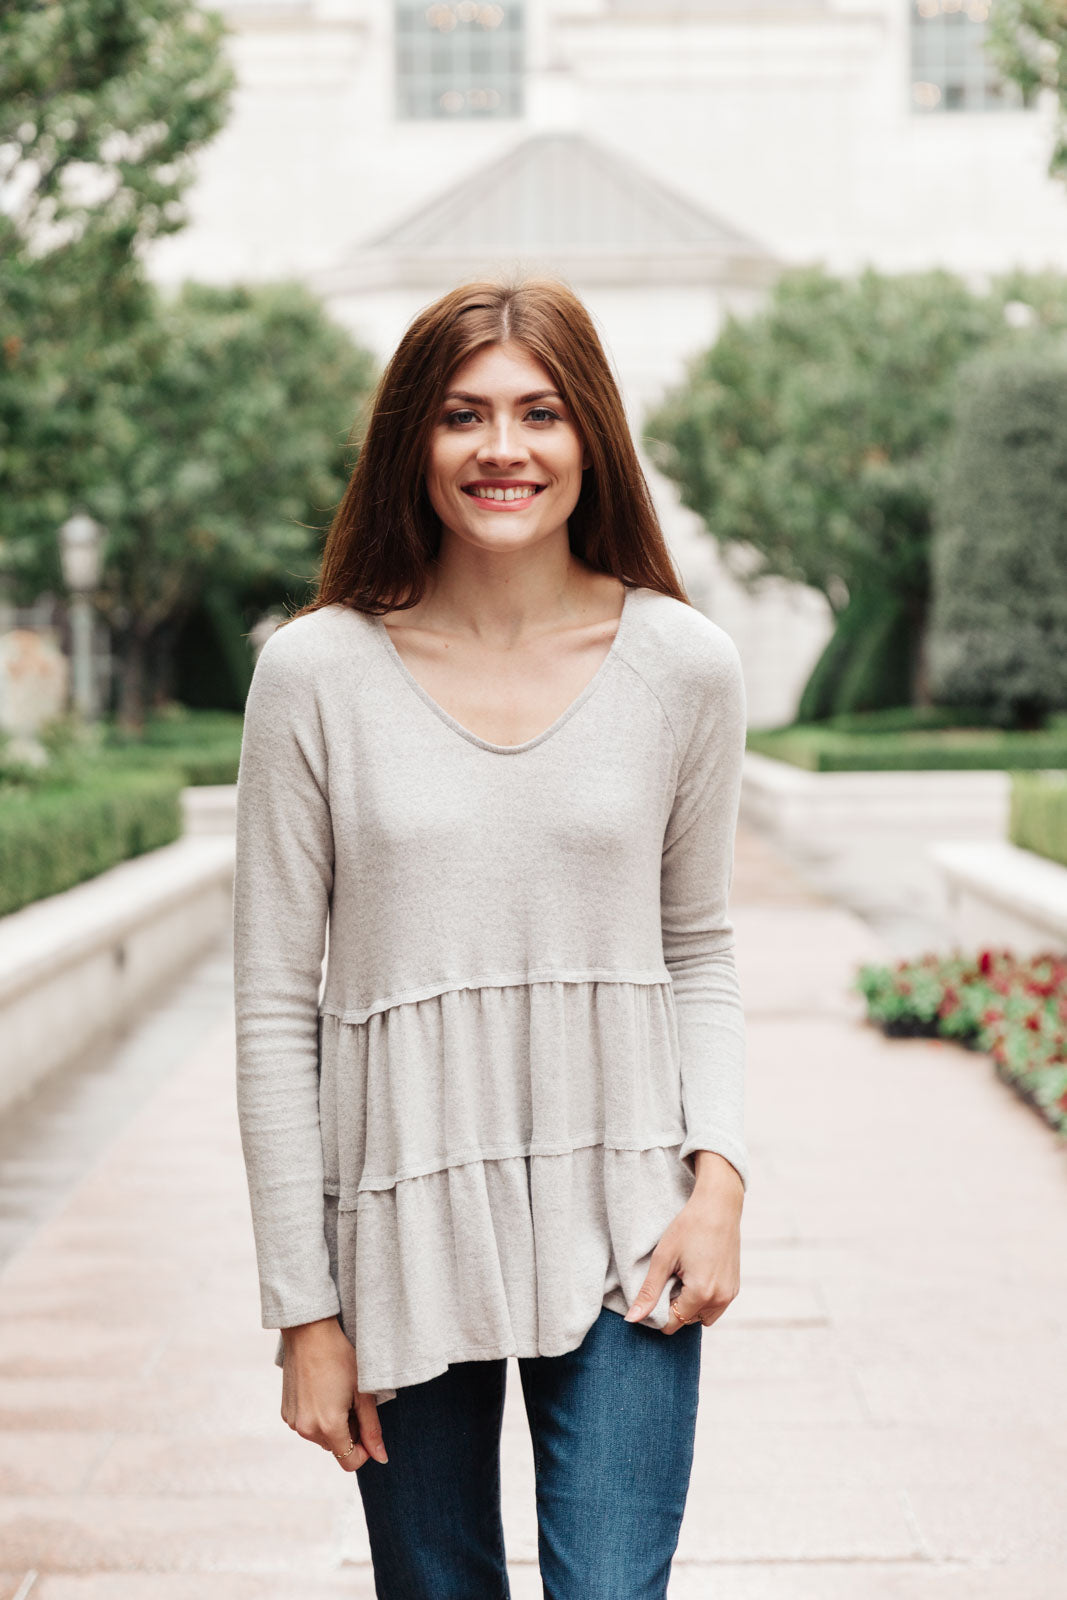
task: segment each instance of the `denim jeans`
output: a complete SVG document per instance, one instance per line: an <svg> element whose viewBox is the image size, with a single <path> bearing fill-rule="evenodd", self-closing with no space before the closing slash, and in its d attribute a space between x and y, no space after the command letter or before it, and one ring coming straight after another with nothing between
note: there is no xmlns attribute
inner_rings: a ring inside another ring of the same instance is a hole
<svg viewBox="0 0 1067 1600"><path fill-rule="evenodd" d="M545 1600L664 1600L692 1471L703 1325L693 1322L670 1335L625 1319L605 1306L578 1348L562 1355L517 1359L534 1454L540 1567ZM501 1516L499 1449L507 1368L506 1358L457 1362L433 1379L401 1389L378 1411L390 1462L365 1461L356 1473L368 1530L378 1600L510 1600Z"/></svg>

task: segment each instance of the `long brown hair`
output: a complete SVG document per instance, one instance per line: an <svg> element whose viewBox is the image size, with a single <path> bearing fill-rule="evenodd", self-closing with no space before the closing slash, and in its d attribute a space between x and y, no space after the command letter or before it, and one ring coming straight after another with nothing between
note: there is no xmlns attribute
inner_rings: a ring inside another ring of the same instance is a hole
<svg viewBox="0 0 1067 1600"><path fill-rule="evenodd" d="M475 281L458 286L421 311L409 325L376 388L358 460L327 534L316 595L289 619L337 602L368 613L415 606L425 591L428 566L440 549L440 523L429 499L424 477L431 437L450 378L460 365L484 346L511 341L521 345L547 369L572 414L591 461L568 526L570 549L593 569L612 574L627 584L650 587L690 604L669 553L627 423L621 397L588 310L568 286L548 277L515 281Z"/></svg>

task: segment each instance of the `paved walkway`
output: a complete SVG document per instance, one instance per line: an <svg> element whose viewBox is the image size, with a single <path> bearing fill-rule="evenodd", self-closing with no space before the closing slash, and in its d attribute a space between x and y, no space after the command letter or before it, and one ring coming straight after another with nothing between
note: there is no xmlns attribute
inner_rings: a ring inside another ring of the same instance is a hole
<svg viewBox="0 0 1067 1600"><path fill-rule="evenodd" d="M862 1003L847 988L856 964L883 951L863 921L823 900L754 835L740 838L734 904L749 1029L749 1132L754 1174L745 1209L742 1294L703 1338L703 1397L694 1477L670 1594L677 1600L1055 1600L1067 1593L1067 1362L1067 1152L980 1058L936 1042L888 1042L862 1023ZM367 1600L374 1594L356 1486L321 1451L294 1437L279 1419L273 1332L262 1330L232 1090L232 1025L227 1014L144 1099L54 1213L39 1223L0 1275L0 1600ZM505 1517L515 1600L539 1598L531 1452L513 1364L505 1423Z"/></svg>

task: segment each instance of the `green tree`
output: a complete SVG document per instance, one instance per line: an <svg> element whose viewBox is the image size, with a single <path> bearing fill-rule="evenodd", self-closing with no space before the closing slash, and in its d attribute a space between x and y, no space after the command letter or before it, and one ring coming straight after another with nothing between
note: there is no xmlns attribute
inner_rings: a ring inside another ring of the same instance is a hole
<svg viewBox="0 0 1067 1600"><path fill-rule="evenodd" d="M1035 104L1042 90L1050 92L1060 107L1047 171L1056 178L1067 179L1067 9L1062 0L996 0L990 16L986 47L990 57L1002 75L1020 86L1026 107Z"/></svg>
<svg viewBox="0 0 1067 1600"><path fill-rule="evenodd" d="M737 575L750 588L771 573L809 585L824 593L837 618L837 628L804 693L801 716L926 700L924 639L929 598L929 551L934 493L955 399L955 373L962 360L992 342L1020 337L1005 316L1007 302L1026 301L1032 317L1050 326L1067 327L1067 289L1058 275L1006 273L986 295L977 295L946 270L887 276L868 268L852 280L836 279L817 266L784 272L764 309L750 318L728 317L714 346L691 361L686 379L648 420L645 433L650 452L723 547L746 546L748 563Z"/></svg>
<svg viewBox="0 0 1067 1600"><path fill-rule="evenodd" d="M936 528L932 549L931 676L942 703L988 706L999 721L1037 727L1050 709L1067 707L1067 362L1067 339L1052 340L1031 340L1010 351L986 351L967 363L960 375L960 400L937 499Z"/></svg>
<svg viewBox="0 0 1067 1600"><path fill-rule="evenodd" d="M194 175L193 159L223 124L234 79L222 52L223 19L184 0L9 0L0 10L0 554L22 596L58 580L55 529L85 491L101 364L110 359L110 346L152 311L141 264L145 246L185 225L184 195Z"/></svg>
<svg viewBox="0 0 1067 1600"><path fill-rule="evenodd" d="M375 378L372 357L324 314L319 301L297 284L218 288L188 284L174 297L159 296L156 315L114 351L101 383L87 506L107 527L104 573L96 604L110 626L121 668L120 724L139 727L175 632L206 596L276 585L282 592L313 578L324 528L347 482L351 428Z"/></svg>

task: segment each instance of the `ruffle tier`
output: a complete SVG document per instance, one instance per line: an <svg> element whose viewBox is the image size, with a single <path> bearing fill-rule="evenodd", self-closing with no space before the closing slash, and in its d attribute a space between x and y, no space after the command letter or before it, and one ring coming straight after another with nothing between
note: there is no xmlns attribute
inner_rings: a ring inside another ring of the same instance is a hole
<svg viewBox="0 0 1067 1600"><path fill-rule="evenodd" d="M624 1315L644 1280L655 1244L692 1192L694 1179L679 1155L680 1145L635 1151L589 1145L565 1154L473 1161L398 1183L390 1190L367 1191L356 1209L341 1209L336 1196L325 1196L325 1231L332 1273L340 1294L340 1324L355 1349L361 1389L373 1392L379 1405L394 1397L398 1388L435 1377L455 1361L560 1354L578 1347L604 1305ZM643 1323L662 1330L676 1281L672 1276ZM274 1363L283 1365L284 1346L280 1334Z"/></svg>
<svg viewBox="0 0 1067 1600"><path fill-rule="evenodd" d="M343 1329L356 1350L361 1387L381 1402L463 1360L560 1354L577 1347L604 1305L624 1314L648 1272L650 1255L666 1226L692 1193L694 1178L679 1152L684 1138L674 1006L670 983L551 980L450 990L376 1012L357 1024L324 1012L320 1019L320 1120L324 1165L325 1232ZM662 1329L668 1316L672 1278L644 1322ZM280 1335L274 1361L283 1364Z"/></svg>

